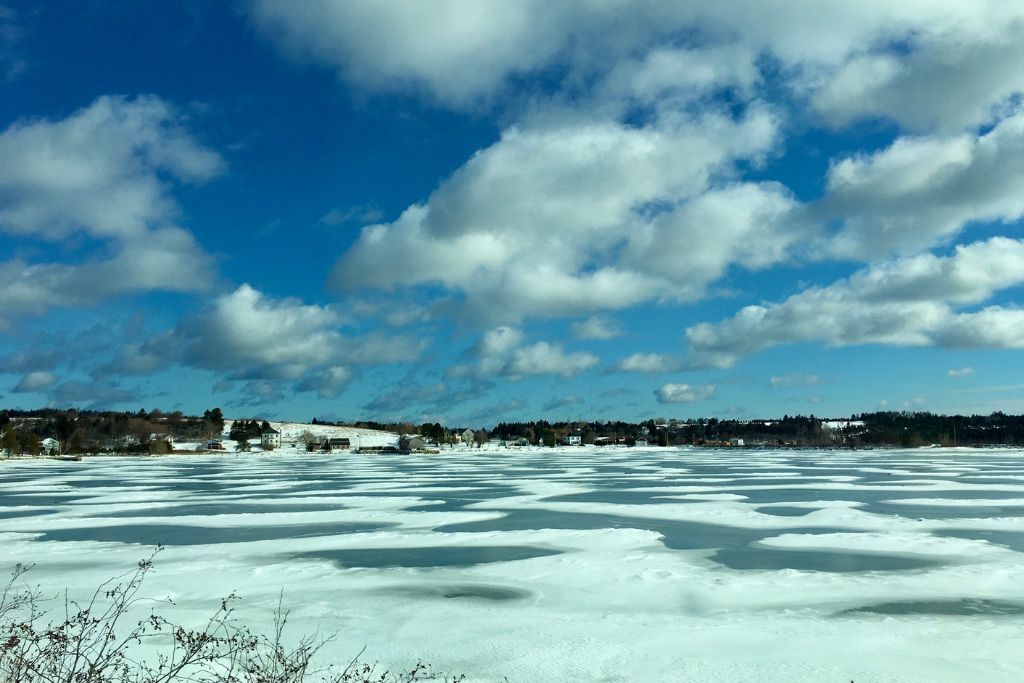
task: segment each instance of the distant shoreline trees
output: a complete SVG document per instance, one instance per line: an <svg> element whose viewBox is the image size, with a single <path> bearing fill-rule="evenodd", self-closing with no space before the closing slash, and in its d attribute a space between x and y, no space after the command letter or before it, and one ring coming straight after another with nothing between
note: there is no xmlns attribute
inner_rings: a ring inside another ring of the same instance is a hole
<svg viewBox="0 0 1024 683"><path fill-rule="evenodd" d="M814 416L786 415L779 419L734 420L711 417L681 420L657 418L639 422L612 421L500 422L491 429L469 428L477 445L492 440L555 446L568 434L579 434L584 443L610 443L631 444L640 439L659 446L711 445L741 438L746 445L843 447L854 448L890 446L912 447L936 444L946 446L1024 446L1024 416L995 412L988 415L940 415L927 412L881 411L828 420ZM62 454L114 453L119 454L155 454L169 452L174 441L199 443L222 434L226 421L219 407L206 411L200 416L188 416L178 411L167 413L160 410L129 412L45 409L31 410L0 409L0 450L9 455L38 455L44 439L58 440ZM467 427L449 428L436 422L424 424L364 422L349 423L320 421L315 424L382 430L401 435L419 435L438 445L452 443L466 431ZM234 419L228 437L236 441L258 442L269 424L263 419Z"/></svg>

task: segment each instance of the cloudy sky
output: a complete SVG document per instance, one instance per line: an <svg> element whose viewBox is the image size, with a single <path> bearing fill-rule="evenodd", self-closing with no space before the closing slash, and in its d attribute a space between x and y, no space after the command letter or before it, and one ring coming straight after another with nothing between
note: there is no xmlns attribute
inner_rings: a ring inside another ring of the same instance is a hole
<svg viewBox="0 0 1024 683"><path fill-rule="evenodd" d="M638 2L239 0L235 2L0 2L0 405L201 411L217 405L233 416L433 421L480 425L518 419L781 416L784 412L836 416L882 408L959 412L1024 411L1024 2L941 0Z"/></svg>

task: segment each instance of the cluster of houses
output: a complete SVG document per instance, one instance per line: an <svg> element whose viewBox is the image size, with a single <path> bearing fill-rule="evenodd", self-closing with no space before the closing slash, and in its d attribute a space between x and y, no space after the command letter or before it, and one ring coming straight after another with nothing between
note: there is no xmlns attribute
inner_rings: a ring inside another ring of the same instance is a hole
<svg viewBox="0 0 1024 683"><path fill-rule="evenodd" d="M61 444L57 439L51 438L45 438L40 441L40 455L49 456L54 456L61 455ZM7 452L7 449L0 448L0 455L5 456L13 456L18 454ZM2 439L3 434L0 434L0 439Z"/></svg>
<svg viewBox="0 0 1024 683"><path fill-rule="evenodd" d="M628 437L612 437L601 436L593 438L593 446L623 446L646 447L650 445L647 439L640 437L636 438ZM562 439L562 445L571 446L583 446L583 436L580 432L575 432L564 435Z"/></svg>

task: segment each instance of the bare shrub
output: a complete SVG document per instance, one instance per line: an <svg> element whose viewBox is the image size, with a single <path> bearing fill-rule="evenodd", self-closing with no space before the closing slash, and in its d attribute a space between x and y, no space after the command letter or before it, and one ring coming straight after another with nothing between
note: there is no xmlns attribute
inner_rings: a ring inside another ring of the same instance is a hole
<svg viewBox="0 0 1024 683"><path fill-rule="evenodd" d="M270 635L257 635L233 619L233 604L238 597L229 594L200 627L190 629L173 623L151 609L143 619L127 616L145 603L170 607L173 601L144 599L139 594L145 576L151 569L156 551L132 570L101 584L84 605L64 597L62 613L54 619L43 607L54 600L44 598L41 589L24 581L30 566L16 565L0 597L0 683L302 683L309 680L327 683L411 683L415 681L461 682L464 677L436 674L422 662L402 672L378 671L376 665L361 661L362 651L345 668L313 666L316 655L335 638L306 634L291 646L284 644L289 612L279 603ZM155 654L144 655L142 645L156 644Z"/></svg>

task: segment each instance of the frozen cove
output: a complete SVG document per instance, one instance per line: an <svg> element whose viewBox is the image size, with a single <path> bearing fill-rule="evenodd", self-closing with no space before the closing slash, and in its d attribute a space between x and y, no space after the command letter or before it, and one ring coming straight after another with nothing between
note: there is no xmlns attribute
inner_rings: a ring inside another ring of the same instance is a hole
<svg viewBox="0 0 1024 683"><path fill-rule="evenodd" d="M309 455L286 449L269 454L150 458L91 458L79 463L36 461L0 463L0 556L6 569L18 562L36 563L33 582L81 596L132 565L158 543L166 546L144 588L150 595L173 597L175 620L197 619L233 590L243 597L238 613L248 622L267 625L282 589L297 631L338 632L329 656L345 663L362 648L383 666L426 662L476 681L926 681L1020 681L1024 673L1024 452L1005 450L940 450L842 452L669 449L456 451L435 455Z"/></svg>

